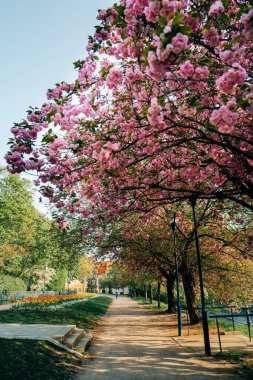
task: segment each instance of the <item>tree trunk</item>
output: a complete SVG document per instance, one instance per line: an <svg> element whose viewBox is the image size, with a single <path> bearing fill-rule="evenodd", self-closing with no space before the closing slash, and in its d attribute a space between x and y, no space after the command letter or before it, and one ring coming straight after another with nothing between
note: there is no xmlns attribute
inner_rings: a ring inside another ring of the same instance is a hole
<svg viewBox="0 0 253 380"><path fill-rule="evenodd" d="M152 286L153 285L149 284L149 289L150 303L151 305L153 302L153 291Z"/></svg>
<svg viewBox="0 0 253 380"><path fill-rule="evenodd" d="M186 301L188 312L190 323L191 324L196 324L200 322L200 316L198 312L198 310L196 310L197 306L196 295L196 290L195 292L196 287L194 275L188 264L184 259L181 266L181 268L182 280L183 284Z"/></svg>
<svg viewBox="0 0 253 380"><path fill-rule="evenodd" d="M145 283L144 287L145 295L145 300L147 303L148 297L147 285Z"/></svg>
<svg viewBox="0 0 253 380"><path fill-rule="evenodd" d="M169 273L169 274L166 278L167 288L167 292L168 304L167 313L175 313L175 302L174 291L175 277L175 273L171 272L173 273Z"/></svg>
<svg viewBox="0 0 253 380"><path fill-rule="evenodd" d="M161 284L162 283L158 282L157 287L157 298L158 306L156 307L160 308L161 306Z"/></svg>

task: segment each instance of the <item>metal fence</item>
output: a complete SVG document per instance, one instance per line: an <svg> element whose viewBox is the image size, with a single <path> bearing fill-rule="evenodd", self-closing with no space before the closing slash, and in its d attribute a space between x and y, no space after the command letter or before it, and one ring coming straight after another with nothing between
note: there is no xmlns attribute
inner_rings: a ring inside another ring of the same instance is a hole
<svg viewBox="0 0 253 380"><path fill-rule="evenodd" d="M222 345L221 334L220 327L220 322L224 321L225 322L231 325L234 332L237 326L240 327L244 327L247 331L250 343L252 340L252 333L251 328L252 330L253 308L251 307L243 307L239 308L235 306L230 306L228 307L216 307L208 311L208 317L211 319L215 319L216 323L217 332L220 352L222 352ZM216 310L219 310L218 314Z"/></svg>
<svg viewBox="0 0 253 380"><path fill-rule="evenodd" d="M221 332L222 325L222 321L227 323L229 327L234 331L239 327L244 327L247 332L250 343L252 340L252 334L253 312L253 307L251 306L244 307L240 307L232 305L227 305L223 306L214 306L206 308L207 312L208 319L215 320L218 338L220 352L222 352L222 343L221 336L225 333ZM183 309L186 313L187 324L188 328L188 336L190 333L189 325L190 325L188 313L187 308ZM197 308L197 310L201 311L201 308Z"/></svg>

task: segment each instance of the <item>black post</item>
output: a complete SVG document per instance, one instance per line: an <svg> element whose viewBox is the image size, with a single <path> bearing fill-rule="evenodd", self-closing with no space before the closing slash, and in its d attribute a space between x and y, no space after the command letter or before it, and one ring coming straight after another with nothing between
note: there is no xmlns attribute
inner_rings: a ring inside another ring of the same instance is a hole
<svg viewBox="0 0 253 380"><path fill-rule="evenodd" d="M178 326L178 335L181 336L182 336L182 316L180 298L180 291L179 276L178 263L178 259L176 247L176 214L174 211L173 216L173 221L171 224L172 229L173 233L174 252L174 256L176 271L176 280L177 300L177 308Z"/></svg>
<svg viewBox="0 0 253 380"><path fill-rule="evenodd" d="M202 322L203 326L204 344L205 346L205 355L207 356L211 356L211 351L209 333L208 320L205 302L204 288L203 281L202 268L200 250L197 226L195 208L197 199L198 198L194 195L189 198L192 207L193 213L194 227L195 239L197 258L198 269L199 275L200 290L201 300Z"/></svg>
<svg viewBox="0 0 253 380"><path fill-rule="evenodd" d="M219 344L220 352L222 352L222 348L220 335L219 324L217 316L216 318L216 323L218 338Z"/></svg>
<svg viewBox="0 0 253 380"><path fill-rule="evenodd" d="M231 310L230 308L232 319L233 331L235 331L235 325L234 320L233 309L231 306Z"/></svg>
<svg viewBox="0 0 253 380"><path fill-rule="evenodd" d="M248 332L250 343L252 339L251 336L251 326L250 319L248 311L248 308L246 308L246 316L247 320Z"/></svg>

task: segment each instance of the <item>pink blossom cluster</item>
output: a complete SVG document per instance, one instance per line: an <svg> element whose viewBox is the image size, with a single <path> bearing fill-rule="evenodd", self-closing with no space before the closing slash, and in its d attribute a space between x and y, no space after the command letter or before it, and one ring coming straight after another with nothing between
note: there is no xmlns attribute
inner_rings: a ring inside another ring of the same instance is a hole
<svg viewBox="0 0 253 380"><path fill-rule="evenodd" d="M149 1L149 5L145 7L144 12L144 13L146 17L147 21L151 22L156 23L158 19L160 11L160 2L154 1L153 2Z"/></svg>
<svg viewBox="0 0 253 380"><path fill-rule="evenodd" d="M218 31L213 25L209 30L205 31L203 35L204 36L204 40L206 44L212 47L217 47L219 44L220 39Z"/></svg>
<svg viewBox="0 0 253 380"><path fill-rule="evenodd" d="M253 9L251 9L248 14L243 14L243 17L242 15L241 20L244 26L243 32L246 38L249 39L253 39Z"/></svg>
<svg viewBox="0 0 253 380"><path fill-rule="evenodd" d="M128 26L135 26L137 21L136 19L136 15L141 15L143 12L143 8L147 6L149 2L149 0L127 0L125 6L126 4L126 8L124 12L126 23L127 21Z"/></svg>
<svg viewBox="0 0 253 380"><path fill-rule="evenodd" d="M210 122L214 125L218 127L218 130L222 133L224 133L228 134L233 132L235 127L238 122L239 117L237 113L230 110L231 106L229 103L227 106L221 106L218 110L214 110L211 115L210 120Z"/></svg>
<svg viewBox="0 0 253 380"><path fill-rule="evenodd" d="M252 74L250 66L253 59L251 50L252 44L247 38L251 35L251 10L241 18L242 11L247 12L241 2L226 4L227 19L220 17L224 9L222 1L210 1L196 14L196 7L201 2L157 0L120 0L120 6L100 12L101 30L90 39L88 56L78 74L78 80L70 86L63 84L50 91L50 101L39 110L30 112L27 123L21 123L13 128L14 142L6 159L12 171L36 170L40 172L40 182L51 201L61 210L71 213L77 213L89 219L89 230L98 231L97 226L125 214L154 207L179 199L187 199L192 192L204 197L213 197L231 190L238 194L238 186L234 187L235 182L247 181L249 188L252 181L249 168L252 164L252 137L253 91L250 83ZM34 148L42 129L45 138L39 149Z"/></svg>
<svg viewBox="0 0 253 380"><path fill-rule="evenodd" d="M175 37L172 38L172 49L173 53L177 55L179 54L187 48L188 42L188 36L185 35L181 33L177 33Z"/></svg>
<svg viewBox="0 0 253 380"><path fill-rule="evenodd" d="M211 6L209 10L208 14L210 17L219 18L222 14L224 11L224 7L221 1L219 0L218 0L214 2Z"/></svg>
<svg viewBox="0 0 253 380"><path fill-rule="evenodd" d="M187 36L182 34L183 33L177 33L172 39L171 43L167 44L167 45L164 49L163 47L162 38L158 43L157 52L157 56L159 60L163 62L167 60L171 55L178 55L184 51L187 48L188 44L188 38Z"/></svg>
<svg viewBox="0 0 253 380"><path fill-rule="evenodd" d="M123 79L122 73L120 69L115 67L111 69L110 70L107 76L107 85L109 89L112 89L121 84Z"/></svg>
<svg viewBox="0 0 253 380"><path fill-rule="evenodd" d="M73 90L75 85L73 84L69 85L66 83L62 83L62 84L57 86L56 88L48 90L47 94L47 98L50 100L53 99L57 99L61 97L63 93L64 92L68 92L70 90L74 91Z"/></svg>
<svg viewBox="0 0 253 380"><path fill-rule="evenodd" d="M183 78L189 78L193 76L195 69L193 64L188 60L184 62L180 65L180 76Z"/></svg>
<svg viewBox="0 0 253 380"><path fill-rule="evenodd" d="M132 82L144 80L144 78L145 78L143 73L138 66L126 68L125 77L127 81L127 82L132 83Z"/></svg>
<svg viewBox="0 0 253 380"><path fill-rule="evenodd" d="M166 67L158 60L157 56L154 51L149 51L148 56L148 61L149 67L147 67L146 71L147 75L151 77L154 80L162 80L165 75L166 71Z"/></svg>
<svg viewBox="0 0 253 380"><path fill-rule="evenodd" d="M95 62L88 62L79 70L78 75L78 80L80 84L87 85L92 84L93 80L93 76L97 67L97 66Z"/></svg>
<svg viewBox="0 0 253 380"><path fill-rule="evenodd" d="M149 5L149 0L127 0L126 5L126 9L129 10L131 9L132 11L135 15L141 15L143 12L143 8Z"/></svg>
<svg viewBox="0 0 253 380"><path fill-rule="evenodd" d="M163 115L161 114L162 108L158 103L157 98L152 98L151 101L151 105L148 110L147 118L151 125L157 125L163 122Z"/></svg>
<svg viewBox="0 0 253 380"><path fill-rule="evenodd" d="M101 10L98 15L98 17L97 15L98 20L102 20L106 19L107 15L107 14L106 10Z"/></svg>
<svg viewBox="0 0 253 380"><path fill-rule="evenodd" d="M162 6L160 12L160 16L165 17L172 14L175 14L177 10L181 8L182 3L183 2L179 1L163 0L162 2Z"/></svg>
<svg viewBox="0 0 253 380"><path fill-rule="evenodd" d="M246 71L240 64L234 63L232 68L225 72L221 77L216 80L216 84L219 90L225 93L232 94L235 90L235 86L243 84L247 76L247 72Z"/></svg>
<svg viewBox="0 0 253 380"><path fill-rule="evenodd" d="M20 140L31 139L36 139L39 131L42 130L41 126L37 125L34 128L30 129L21 129L15 128L15 127L11 129L11 130L13 134L16 138L16 139Z"/></svg>
<svg viewBox="0 0 253 380"><path fill-rule="evenodd" d="M21 152L14 152L10 155L11 154L6 154L5 157L6 162L10 165L14 166L14 168L10 171L13 173L19 173L25 170L34 170L41 171L44 165L44 160L42 159L38 159L32 158L27 160L23 160L22 157L22 153L24 153L24 151L19 151ZM29 151L25 151L25 153L32 153L31 152L29 148Z"/></svg>
<svg viewBox="0 0 253 380"><path fill-rule="evenodd" d="M188 79L189 78L198 80L201 79L205 79L209 77L210 72L207 66L199 66L195 67L189 60L187 60L180 65L179 70L180 77L184 79Z"/></svg>
<svg viewBox="0 0 253 380"><path fill-rule="evenodd" d="M24 162L25 166L26 169L29 170L35 170L40 171L44 165L44 160L40 159L39 160L35 160L29 159Z"/></svg>
<svg viewBox="0 0 253 380"><path fill-rule="evenodd" d="M220 56L222 62L229 65L233 65L235 63L239 63L243 64L245 61L246 57L245 53L245 49L238 47L239 48L235 48L235 50L225 50L221 51Z"/></svg>

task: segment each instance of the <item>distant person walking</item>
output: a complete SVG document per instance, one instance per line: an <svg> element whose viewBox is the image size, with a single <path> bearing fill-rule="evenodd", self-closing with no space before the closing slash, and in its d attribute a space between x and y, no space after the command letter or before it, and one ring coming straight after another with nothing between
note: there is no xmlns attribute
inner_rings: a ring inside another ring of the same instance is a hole
<svg viewBox="0 0 253 380"><path fill-rule="evenodd" d="M115 293L116 298L117 300L119 293L118 295L118 291L117 289Z"/></svg>

